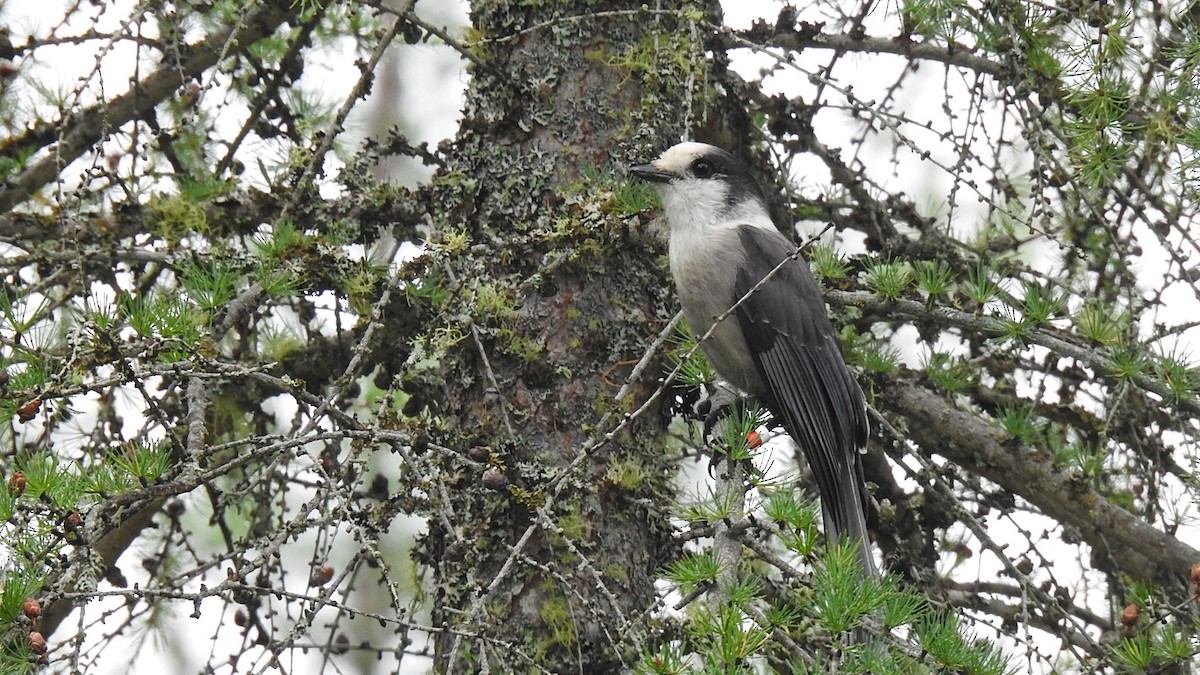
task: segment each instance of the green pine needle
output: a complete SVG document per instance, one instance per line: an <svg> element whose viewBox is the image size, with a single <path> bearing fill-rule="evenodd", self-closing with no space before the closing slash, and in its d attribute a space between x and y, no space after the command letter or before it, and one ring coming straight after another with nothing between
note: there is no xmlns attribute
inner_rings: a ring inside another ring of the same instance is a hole
<svg viewBox="0 0 1200 675"><path fill-rule="evenodd" d="M1025 406L1017 407L1002 407L997 418L997 424L1012 437L1022 443L1033 443L1041 438L1046 421L1038 417L1031 407Z"/></svg>
<svg viewBox="0 0 1200 675"><path fill-rule="evenodd" d="M690 592L700 585L714 583L720 570L720 566L716 560L715 556L710 553L702 553L698 554L689 554L679 560L669 564L662 572L664 578L680 586L684 592Z"/></svg>
<svg viewBox="0 0 1200 675"><path fill-rule="evenodd" d="M941 261L918 261L915 265L915 270L917 287L931 298L935 298L949 294L953 291L955 286L953 279L955 275L953 270L945 263Z"/></svg>
<svg viewBox="0 0 1200 675"><path fill-rule="evenodd" d="M682 364L682 368L677 376L677 381L688 386L697 387L708 384L716 380L716 373L705 357L702 351L697 348L698 339L691 331L685 320L681 320L674 335L669 338L670 348L667 353L670 371Z"/></svg>
<svg viewBox="0 0 1200 675"><path fill-rule="evenodd" d="M882 261L877 259L867 260L865 282L868 287L883 298L891 300L900 298L912 284L914 276L912 268L907 262L899 261Z"/></svg>
<svg viewBox="0 0 1200 675"><path fill-rule="evenodd" d="M1101 344L1110 345L1119 341L1121 337L1129 328L1129 316L1127 312L1117 312L1105 302L1092 301L1085 304L1072 318L1073 323L1081 335L1088 339Z"/></svg>
<svg viewBox="0 0 1200 675"><path fill-rule="evenodd" d="M928 355L923 366L924 373L937 387L952 393L960 393L970 390L978 384L978 369L959 357L945 353L933 352Z"/></svg>
<svg viewBox="0 0 1200 675"><path fill-rule="evenodd" d="M814 588L812 599L815 606L818 623L832 635L838 635L859 625L865 616L879 607L884 602L884 596L877 583L865 581L858 555L858 546L847 542L838 542L826 548L824 556L814 568L812 581Z"/></svg>
<svg viewBox="0 0 1200 675"><path fill-rule="evenodd" d="M841 280L847 278L850 268L841 255L830 246L814 244L807 250L807 256L814 274L818 279L831 280Z"/></svg>
<svg viewBox="0 0 1200 675"><path fill-rule="evenodd" d="M984 263L980 262L973 268L967 269L967 278L961 287L965 296L978 305L982 306L994 300L998 294L1000 289L998 284L994 280L994 271Z"/></svg>
<svg viewBox="0 0 1200 675"><path fill-rule="evenodd" d="M1113 655L1124 665L1133 669L1143 670L1149 667L1158 657L1158 651L1149 631L1145 631L1130 637L1123 638L1120 643L1113 648Z"/></svg>

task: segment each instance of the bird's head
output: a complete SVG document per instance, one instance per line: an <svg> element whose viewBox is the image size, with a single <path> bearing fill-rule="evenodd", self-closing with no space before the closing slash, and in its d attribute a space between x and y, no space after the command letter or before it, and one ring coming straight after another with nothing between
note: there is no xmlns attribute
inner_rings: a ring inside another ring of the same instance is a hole
<svg viewBox="0 0 1200 675"><path fill-rule="evenodd" d="M703 228L746 224L772 226L761 191L745 165L727 151L711 145L685 141L670 148L650 163L634 165L629 169L633 175L651 183L660 195L669 226L673 231L683 228Z"/></svg>

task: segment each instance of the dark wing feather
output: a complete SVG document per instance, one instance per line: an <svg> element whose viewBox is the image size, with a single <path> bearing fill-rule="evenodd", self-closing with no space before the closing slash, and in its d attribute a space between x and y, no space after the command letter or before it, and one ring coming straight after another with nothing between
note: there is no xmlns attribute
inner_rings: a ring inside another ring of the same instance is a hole
<svg viewBox="0 0 1200 675"><path fill-rule="evenodd" d="M789 261L739 307L736 315L766 392L754 392L783 424L807 456L816 480L826 515L838 535L859 537L865 543L865 504L860 449L865 445L868 429L863 394L844 362L833 326L828 319L823 298L803 259ZM742 225L737 232L748 258L735 279L735 300L746 294L795 249L779 232Z"/></svg>

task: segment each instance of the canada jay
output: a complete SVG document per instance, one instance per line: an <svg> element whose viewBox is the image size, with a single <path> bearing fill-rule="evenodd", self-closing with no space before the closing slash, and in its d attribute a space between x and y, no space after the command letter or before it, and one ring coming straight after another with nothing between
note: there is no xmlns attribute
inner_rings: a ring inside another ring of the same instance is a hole
<svg viewBox="0 0 1200 675"><path fill-rule="evenodd" d="M739 389L757 398L785 427L808 459L819 491L827 534L857 540L865 573L876 574L865 524L865 494L861 455L869 432L863 394L844 362L833 326L828 319L823 298L803 258L789 260L715 329L700 346L717 373ZM796 250L773 224L762 194L746 167L728 152L707 144L684 142L669 149L653 162L630 167L633 175L651 182L659 193L669 228L669 265L687 321L697 336L707 333L714 322Z"/></svg>

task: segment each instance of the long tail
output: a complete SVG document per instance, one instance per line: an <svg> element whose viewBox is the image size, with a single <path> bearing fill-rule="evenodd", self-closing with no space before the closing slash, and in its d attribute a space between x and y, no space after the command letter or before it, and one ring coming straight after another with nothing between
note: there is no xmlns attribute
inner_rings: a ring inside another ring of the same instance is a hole
<svg viewBox="0 0 1200 675"><path fill-rule="evenodd" d="M864 481L862 473L861 461L855 461L851 471L842 472L839 477L837 489L833 495L821 494L823 518L828 536L851 540L858 546L860 562L865 576L874 578L879 576L879 571L875 563L866 524L865 515L866 503Z"/></svg>

